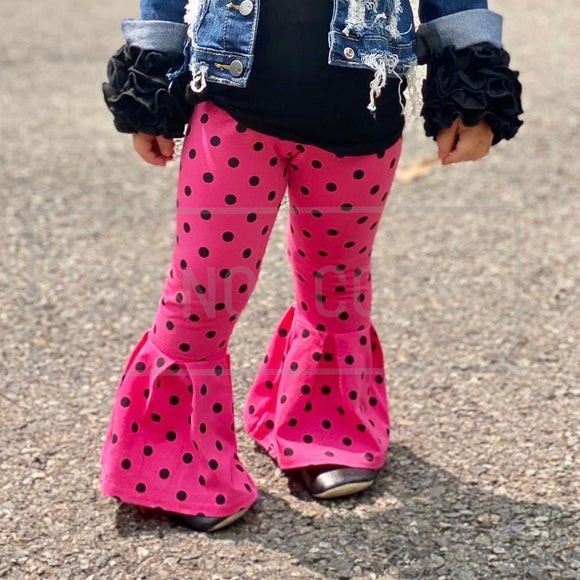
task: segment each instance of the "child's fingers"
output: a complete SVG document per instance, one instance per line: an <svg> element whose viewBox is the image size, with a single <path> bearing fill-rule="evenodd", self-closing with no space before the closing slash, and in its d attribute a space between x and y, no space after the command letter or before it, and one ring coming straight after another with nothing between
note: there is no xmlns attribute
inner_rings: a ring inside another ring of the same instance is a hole
<svg viewBox="0 0 580 580"><path fill-rule="evenodd" d="M440 160L444 160L455 147L457 140L459 119L456 119L450 127L445 129L440 130L437 136L438 154Z"/></svg>
<svg viewBox="0 0 580 580"><path fill-rule="evenodd" d="M169 139L162 136L157 136L157 143L160 153L165 157L169 159L173 159L174 147L174 143L173 139Z"/></svg>
<svg viewBox="0 0 580 580"><path fill-rule="evenodd" d="M135 151L139 154L142 159L148 163L159 166L165 166L168 160L161 154L158 143L157 138L153 136L142 133L133 134L133 143Z"/></svg>
<svg viewBox="0 0 580 580"><path fill-rule="evenodd" d="M466 127L460 124L459 138L456 148L443 158L442 163L444 165L468 161L475 161L480 159L487 155L491 147L493 135L487 124L481 123L472 127Z"/></svg>

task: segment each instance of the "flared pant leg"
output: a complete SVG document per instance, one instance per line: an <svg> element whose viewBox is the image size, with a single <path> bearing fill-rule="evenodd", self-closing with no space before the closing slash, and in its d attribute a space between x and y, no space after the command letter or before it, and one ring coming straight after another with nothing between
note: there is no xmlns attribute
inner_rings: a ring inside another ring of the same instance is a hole
<svg viewBox="0 0 580 580"><path fill-rule="evenodd" d="M295 302L285 313L274 334L247 400L244 413L244 428L277 462L283 470L313 465L340 465L354 467L379 468L385 463L389 440L389 417L382 347L370 317L372 299L371 254L376 233L391 186L401 150L401 140L380 156L340 157L312 146L299 146L289 164L290 217L287 236L288 253L294 276Z"/></svg>
<svg viewBox="0 0 580 580"><path fill-rule="evenodd" d="M286 172L275 148L276 140L246 129L210 102L197 105L183 148L177 198L177 237L170 270L152 327L145 333L128 360L123 377L118 387L108 432L102 451L102 491L126 502L190 515L227 516L251 505L256 500L256 488L237 455L228 341L235 324L257 282L262 260L279 205L286 189Z"/></svg>

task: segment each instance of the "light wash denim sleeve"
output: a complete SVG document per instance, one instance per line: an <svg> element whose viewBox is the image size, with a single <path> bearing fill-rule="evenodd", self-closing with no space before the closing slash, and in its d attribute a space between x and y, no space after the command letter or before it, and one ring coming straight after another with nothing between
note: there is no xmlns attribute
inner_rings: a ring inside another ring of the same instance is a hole
<svg viewBox="0 0 580 580"><path fill-rule="evenodd" d="M417 55L419 62L424 62L429 54L442 51L444 47L452 45L459 49L481 42L489 42L498 47L502 47L502 16L487 9L471 9L450 14L422 23L417 30Z"/></svg>
<svg viewBox="0 0 580 580"><path fill-rule="evenodd" d="M168 21L150 20L141 20L125 19L122 24L123 33L127 44L139 46L144 49L148 49L166 53L173 53L182 54L187 35L187 24Z"/></svg>

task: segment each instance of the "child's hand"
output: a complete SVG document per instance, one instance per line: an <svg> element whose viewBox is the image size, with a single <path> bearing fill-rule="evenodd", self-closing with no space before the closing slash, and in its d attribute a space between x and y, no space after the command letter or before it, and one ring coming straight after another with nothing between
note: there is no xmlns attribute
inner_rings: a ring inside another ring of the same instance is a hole
<svg viewBox="0 0 580 580"><path fill-rule="evenodd" d="M155 136L142 133L137 133L133 135L133 143L135 151L141 156L144 161L153 165L164 166L173 159L174 149L174 140L160 136Z"/></svg>
<svg viewBox="0 0 580 580"><path fill-rule="evenodd" d="M483 121L474 126L470 127L465 126L460 118L456 118L450 128L442 129L437 136L437 141L439 153L439 157L443 165L447 165L465 161L475 161L484 157L489 151L491 147L493 139L493 133L487 123Z"/></svg>

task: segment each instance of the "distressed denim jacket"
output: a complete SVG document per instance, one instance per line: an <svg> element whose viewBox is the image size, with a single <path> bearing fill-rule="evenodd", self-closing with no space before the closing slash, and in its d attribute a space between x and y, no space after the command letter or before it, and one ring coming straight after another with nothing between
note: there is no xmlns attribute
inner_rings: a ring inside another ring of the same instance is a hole
<svg viewBox="0 0 580 580"><path fill-rule="evenodd" d="M419 14L420 24L416 30L410 0L334 0L334 9L328 35L329 50L328 63L334 66L368 68L376 72L371 84L369 109L374 110L374 99L385 84L388 76L408 75L417 62L426 62L431 54L451 45L461 48L480 42L490 42L501 48L502 17L488 9L486 0L419 0ZM127 43L162 52L184 53L185 57L182 73L188 65L192 73L192 91L201 93L209 82L244 87L251 72L260 5L261 0L141 0L141 18L137 20L128 19L123 22L123 30Z"/></svg>

